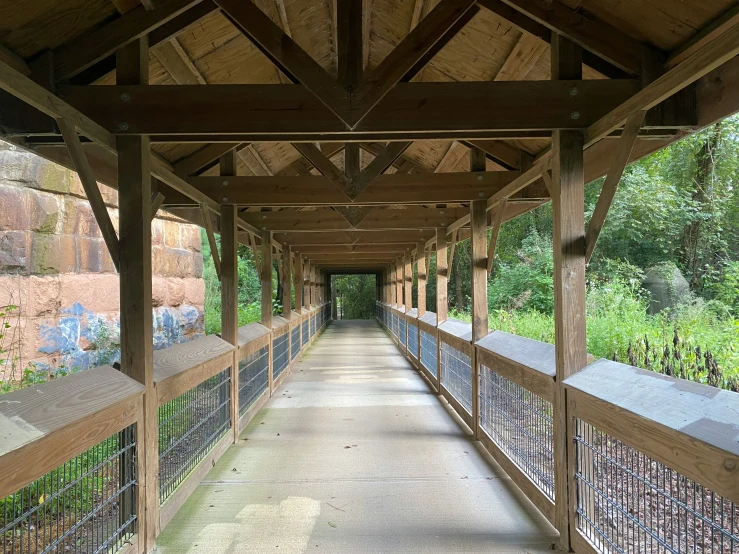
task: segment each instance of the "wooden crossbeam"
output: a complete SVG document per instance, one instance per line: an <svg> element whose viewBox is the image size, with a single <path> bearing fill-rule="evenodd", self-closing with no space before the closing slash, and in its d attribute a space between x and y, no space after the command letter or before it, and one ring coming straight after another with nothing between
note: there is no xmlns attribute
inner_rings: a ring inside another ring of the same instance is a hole
<svg viewBox="0 0 739 554"><path fill-rule="evenodd" d="M292 82L300 83L316 97L327 108L341 120L346 121L345 109L346 103L346 93L322 67L251 1L231 0L215 0L232 23L246 35Z"/></svg>
<svg viewBox="0 0 739 554"><path fill-rule="evenodd" d="M516 171L483 172L477 175L465 172L431 174L427 173L393 174L379 174L356 198L353 203L325 176L296 176L264 177L242 176L230 178L224 187L224 180L218 177L192 177L187 180L194 188L219 203L225 194L230 202L243 206L315 206L400 204L455 203L490 197L517 179L521 174Z"/></svg>
<svg viewBox="0 0 739 554"><path fill-rule="evenodd" d="M442 0L384 59L372 73L365 77L351 96L351 111L347 123L353 128L379 102L438 41L443 38L450 27L474 4L474 0ZM449 40L453 37L445 37Z"/></svg>
<svg viewBox="0 0 739 554"><path fill-rule="evenodd" d="M373 206L335 206L333 209L343 216L351 226L352 228L356 228L359 224L374 208Z"/></svg>
<svg viewBox="0 0 739 554"><path fill-rule="evenodd" d="M249 134L274 135L274 140L299 141L304 134L317 134L329 140L332 135L347 135L347 128L302 85L161 85L157 86L138 86L58 87L59 96L117 134L205 134ZM589 126L637 92L640 86L633 80L577 80L570 81L401 83L394 87L383 100L355 129L355 133L386 135L407 131L438 138L451 131L466 138L474 131L581 129Z"/></svg>
<svg viewBox="0 0 739 554"><path fill-rule="evenodd" d="M93 171L81 144L75 127L63 119L58 119L57 123L67 145L71 159L72 159L90 205L115 267L119 271L119 240L104 202Z"/></svg>
<svg viewBox="0 0 739 554"><path fill-rule="evenodd" d="M242 220L262 229L278 232L291 231L306 231L321 230L325 231L342 230L353 230L351 224L347 222L343 216L332 209L321 208L311 211L286 210L267 212L252 212L242 213ZM445 208L441 209L417 207L412 207L405 209L376 209L362 220L355 228L363 230L386 230L431 229L448 225L469 211L464 208Z"/></svg>
<svg viewBox="0 0 739 554"><path fill-rule="evenodd" d="M354 245L339 245L303 246L300 250L303 254L309 255L327 253L383 254L388 253L398 254L413 248L416 243L406 242L405 243L391 244L386 245L382 244Z"/></svg>
<svg viewBox="0 0 739 554"><path fill-rule="evenodd" d="M215 237L210 211L206 207L201 205L200 209L203 222L203 226L206 232L213 261L216 273L219 280L221 279L221 269L220 258Z"/></svg>
<svg viewBox="0 0 739 554"><path fill-rule="evenodd" d="M628 118L624 127L624 132L616 147L616 153L606 177L586 232L585 241L586 246L585 261L589 263L599 236L604 224L624 170L628 162L640 128L646 115L646 111L639 111Z"/></svg>
<svg viewBox="0 0 739 554"><path fill-rule="evenodd" d="M349 246L372 245L391 245L404 244L410 241L415 242L427 240L430 236L434 235L434 231L411 229L399 233L395 231L376 231L368 230L297 232L281 232L275 233L275 238L284 244L290 245L300 250L309 246L320 246L331 245L335 246L342 245Z"/></svg>
<svg viewBox="0 0 739 554"><path fill-rule="evenodd" d="M54 51L54 76L59 81L71 78L87 68L113 54L122 47L144 36L198 4L201 0L158 0L155 10L148 10L142 6L134 9L105 25L85 34Z"/></svg>

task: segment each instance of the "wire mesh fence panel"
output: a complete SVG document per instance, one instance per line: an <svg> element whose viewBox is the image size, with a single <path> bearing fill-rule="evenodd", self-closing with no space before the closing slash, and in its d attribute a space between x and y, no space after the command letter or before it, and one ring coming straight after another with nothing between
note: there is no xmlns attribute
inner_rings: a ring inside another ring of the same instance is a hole
<svg viewBox="0 0 739 554"><path fill-rule="evenodd" d="M163 503L168 497L215 445L230 429L230 369L225 369L178 397L159 407L159 476L160 502Z"/></svg>
<svg viewBox="0 0 739 554"><path fill-rule="evenodd" d="M442 384L446 389L462 406L467 412L471 414L472 408L472 370L470 357L442 340L441 347L441 356Z"/></svg>
<svg viewBox="0 0 739 554"><path fill-rule="evenodd" d="M241 416L245 413L268 387L269 355L269 347L266 345L260 349L250 354L239 362L239 410Z"/></svg>
<svg viewBox="0 0 739 554"><path fill-rule="evenodd" d="M418 340L418 327L410 322L407 328L407 333L408 338L407 340L408 350L417 360L419 355L418 348L419 347Z"/></svg>
<svg viewBox="0 0 739 554"><path fill-rule="evenodd" d="M438 379L437 348L437 341L436 336L429 333L421 329L421 356L420 360L422 365L434 376Z"/></svg>
<svg viewBox="0 0 739 554"><path fill-rule="evenodd" d="M315 316L311 316L310 321L310 336L313 337L315 333L316 330L315 323L316 325Z"/></svg>
<svg viewBox="0 0 739 554"><path fill-rule="evenodd" d="M302 323L302 345L304 346L308 343L309 339L309 323L308 319L305 319Z"/></svg>
<svg viewBox="0 0 739 554"><path fill-rule="evenodd" d="M291 360L294 360L298 355L300 351L301 342L300 341L300 328L297 324L291 331L291 335L290 350L291 350L290 355Z"/></svg>
<svg viewBox="0 0 739 554"><path fill-rule="evenodd" d="M551 403L497 373L481 363L480 370L480 426L496 444L550 499L554 501L553 417Z"/></svg>
<svg viewBox="0 0 739 554"><path fill-rule="evenodd" d="M402 316L399 319L399 337L400 343L404 346L406 345L407 331L407 325L405 320Z"/></svg>
<svg viewBox="0 0 739 554"><path fill-rule="evenodd" d="M129 542L135 533L137 521L136 510L137 485L136 474L136 429L133 425L119 432L0 501L3 517L1 535L3 554L79 553L88 554L115 552Z"/></svg>
<svg viewBox="0 0 739 554"><path fill-rule="evenodd" d="M397 337L399 333L398 324L399 326L398 318L397 314L393 313L392 318L392 334L396 337Z"/></svg>
<svg viewBox="0 0 739 554"><path fill-rule="evenodd" d="M600 552L637 553L687 553L736 554L739 550L739 506L624 443L581 420L575 419L577 507L577 527Z"/></svg>
<svg viewBox="0 0 739 554"><path fill-rule="evenodd" d="M289 363L288 340L289 334L286 332L281 335L273 339L273 379L276 379L287 367Z"/></svg>

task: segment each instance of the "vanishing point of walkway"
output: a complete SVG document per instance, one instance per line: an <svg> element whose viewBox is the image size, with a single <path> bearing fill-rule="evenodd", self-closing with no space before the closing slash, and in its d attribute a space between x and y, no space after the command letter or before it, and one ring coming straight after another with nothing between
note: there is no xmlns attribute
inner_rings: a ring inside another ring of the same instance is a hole
<svg viewBox="0 0 739 554"><path fill-rule="evenodd" d="M557 535L489 458L478 450L444 402L435 396L376 321L333 321L271 399L246 428L237 444L228 450L158 538L158 552L170 554L282 553L326 552L338 554L369 553L528 553L548 552Z"/></svg>

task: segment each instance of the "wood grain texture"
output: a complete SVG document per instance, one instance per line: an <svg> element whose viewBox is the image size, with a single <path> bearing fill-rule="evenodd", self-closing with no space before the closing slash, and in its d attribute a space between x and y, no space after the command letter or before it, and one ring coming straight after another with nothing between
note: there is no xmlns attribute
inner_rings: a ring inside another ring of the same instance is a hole
<svg viewBox="0 0 739 554"><path fill-rule="evenodd" d="M271 330L260 323L254 322L238 328L238 359L241 360L250 354L266 345L270 342L271 334Z"/></svg>
<svg viewBox="0 0 739 554"><path fill-rule="evenodd" d="M3 469L0 473L0 495L4 498L41 476L135 422L138 416L137 407L145 390L144 386L109 366L103 366L39 384L3 395L3 401L0 405L0 459Z"/></svg>
<svg viewBox="0 0 739 554"><path fill-rule="evenodd" d="M221 209L220 228L221 246L221 265L220 269L221 287L221 336L224 341L234 347L231 352L235 352L239 344L238 335L238 260L237 213L235 205L223 205ZM230 363L231 419L234 444L238 439L238 427L235 423L239 416L239 373L237 359L232 354ZM230 159L223 164L222 173L230 172L228 167L233 160L233 151Z"/></svg>
<svg viewBox="0 0 739 554"><path fill-rule="evenodd" d="M447 254L446 228L436 228L436 310L437 326L447 320L448 308L448 295L447 290L449 273L448 269Z"/></svg>
<svg viewBox="0 0 739 554"><path fill-rule="evenodd" d="M425 252L425 246L423 242L419 242L416 247L417 251L417 290L418 316L421 317L427 312L426 288L428 275L427 276L428 267L426 263Z"/></svg>

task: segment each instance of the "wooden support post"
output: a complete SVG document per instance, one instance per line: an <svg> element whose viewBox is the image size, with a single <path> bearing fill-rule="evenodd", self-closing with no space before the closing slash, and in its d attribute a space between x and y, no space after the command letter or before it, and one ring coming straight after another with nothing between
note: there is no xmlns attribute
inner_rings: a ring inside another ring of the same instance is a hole
<svg viewBox="0 0 739 554"><path fill-rule="evenodd" d="M448 280L447 248L446 233L446 229L439 227L436 231L436 303L437 327L447 320L448 314L447 286Z"/></svg>
<svg viewBox="0 0 739 554"><path fill-rule="evenodd" d="M398 306L404 305L403 284L403 257L398 257L396 261L396 294L398 301Z"/></svg>
<svg viewBox="0 0 739 554"><path fill-rule="evenodd" d="M221 251L220 264L216 265L221 283L221 303L222 323L221 338L236 347L230 373L231 411L231 421L234 443L238 442L239 428L239 409L238 400L239 382L238 359L237 354L238 346L238 245L237 206L225 204L221 206L220 223ZM235 176L235 153L231 151L220 158L220 172L222 176ZM214 237L210 244L215 260L219 259ZM206 210L202 210L203 217L210 223L210 213ZM205 226L210 238L213 232L211 225Z"/></svg>
<svg viewBox="0 0 739 554"><path fill-rule="evenodd" d="M310 307L310 287L309 283L310 267L310 260L305 260L304 272L303 273L303 306L307 311Z"/></svg>
<svg viewBox="0 0 739 554"><path fill-rule="evenodd" d="M291 312L292 292L291 286L292 280L292 255L291 248L287 245L283 245L282 256L282 268L283 274L281 277L283 285L283 296L282 300L283 308L283 316L289 317Z"/></svg>
<svg viewBox="0 0 739 554"><path fill-rule="evenodd" d="M226 341L235 346L234 360L231 369L231 419L234 443L238 442L239 426L239 416L238 393L239 389L238 372L238 264L237 250L238 246L237 209L236 205L222 205L220 218L221 256L221 301L222 323L221 337Z"/></svg>
<svg viewBox="0 0 739 554"><path fill-rule="evenodd" d="M472 298L472 341L473 345L488 334L487 256L487 216L485 199L471 202L471 274L472 282L471 286ZM472 428L474 437L478 439L480 410L479 401L480 379L479 365L475 358L472 365L473 370L472 391L472 415L473 423Z"/></svg>
<svg viewBox="0 0 739 554"><path fill-rule="evenodd" d="M150 142L146 135L117 136L119 200L119 225L121 371L145 386L142 417L139 421L137 438L138 522L139 550L146 553L154 551L159 524L158 447L158 402L153 379L152 275L151 254L151 216ZM132 42L117 52L116 77L118 85L148 84L148 41L146 37Z"/></svg>
<svg viewBox="0 0 739 554"><path fill-rule="evenodd" d="M408 313L413 308L412 295L412 285L413 277L411 256L410 252L406 252L404 258L405 263L404 270L405 294L405 312Z"/></svg>
<svg viewBox="0 0 739 554"><path fill-rule="evenodd" d="M428 269L426 264L425 255L425 242L419 242L417 246L417 278L418 282L417 291L418 315L419 318L426 313L426 295L427 273Z"/></svg>
<svg viewBox="0 0 739 554"><path fill-rule="evenodd" d="M262 231L261 238L261 273L260 277L261 285L261 323L270 330L272 327L272 273L273 269L272 264L272 245L271 247L272 233L269 231Z"/></svg>
<svg viewBox="0 0 739 554"><path fill-rule="evenodd" d="M336 287L333 279L329 276L331 291L331 315L332 319L337 320L337 306Z"/></svg>
<svg viewBox="0 0 739 554"><path fill-rule="evenodd" d="M567 435L566 399L563 380L587 365L585 301L585 242L584 209L583 134L576 131L554 131L552 138L552 182L554 265L554 292L556 383L553 407L554 433L555 526L560 534L560 548L569 551L575 518L572 511L575 491L568 468L568 445L573 439ZM552 33L552 79L580 79L582 75L582 53L580 48L565 38Z"/></svg>

